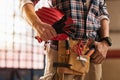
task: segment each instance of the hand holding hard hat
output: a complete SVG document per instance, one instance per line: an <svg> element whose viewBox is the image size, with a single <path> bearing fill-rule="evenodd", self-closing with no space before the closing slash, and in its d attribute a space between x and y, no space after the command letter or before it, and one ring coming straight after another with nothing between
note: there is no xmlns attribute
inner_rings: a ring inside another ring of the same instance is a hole
<svg viewBox="0 0 120 80"><path fill-rule="evenodd" d="M40 20L51 25L52 25L52 26L56 31L58 35L58 36L55 37L50 40L64 40L69 36L65 33L69 32L69 27L73 24L73 20L69 17L68 17L61 11L55 8L51 8L43 7L39 9L37 10L39 11L36 11L37 16L41 19ZM38 36L34 37L39 41L37 42L41 42L43 40Z"/></svg>

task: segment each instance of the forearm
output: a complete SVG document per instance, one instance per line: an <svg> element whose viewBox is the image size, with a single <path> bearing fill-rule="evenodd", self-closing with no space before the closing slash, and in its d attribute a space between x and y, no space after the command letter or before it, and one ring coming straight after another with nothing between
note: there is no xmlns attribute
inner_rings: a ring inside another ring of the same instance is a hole
<svg viewBox="0 0 120 80"><path fill-rule="evenodd" d="M22 12L23 16L29 24L33 27L35 26L33 25L37 22L41 22L41 21L36 14L34 9L34 5L30 3L28 3L24 5L22 9Z"/></svg>
<svg viewBox="0 0 120 80"><path fill-rule="evenodd" d="M107 6L106 2L103 1L105 0L100 0L100 15L99 20L100 18L101 31L101 35L102 39L104 37L109 37L109 22L110 22L109 18L109 14L107 10Z"/></svg>
<svg viewBox="0 0 120 80"><path fill-rule="evenodd" d="M101 35L102 39L104 37L109 37L109 20L105 19L102 19L100 23L101 23Z"/></svg>

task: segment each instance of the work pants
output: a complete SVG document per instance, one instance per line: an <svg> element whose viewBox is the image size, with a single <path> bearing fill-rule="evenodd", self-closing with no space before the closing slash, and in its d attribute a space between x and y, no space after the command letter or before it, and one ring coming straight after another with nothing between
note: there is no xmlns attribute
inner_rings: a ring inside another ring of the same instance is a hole
<svg viewBox="0 0 120 80"><path fill-rule="evenodd" d="M56 69L57 68L53 67L53 63L56 62L57 62L57 50L54 49L50 47L50 44L47 44L46 53L46 66L45 67L44 76L39 79L42 80L52 80L54 75L56 71ZM90 68L89 72L85 75L79 76L81 75L71 75L65 74L64 76L64 80L102 80L102 68L101 64L95 64L91 62L90 64Z"/></svg>

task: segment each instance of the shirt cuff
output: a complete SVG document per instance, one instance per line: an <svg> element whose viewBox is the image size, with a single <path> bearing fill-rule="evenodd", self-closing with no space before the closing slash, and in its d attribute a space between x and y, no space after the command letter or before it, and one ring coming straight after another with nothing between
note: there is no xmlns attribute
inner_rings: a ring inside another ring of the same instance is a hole
<svg viewBox="0 0 120 80"><path fill-rule="evenodd" d="M32 1L28 0L22 0L20 4L20 10L22 13L22 9L25 4L30 3L34 5Z"/></svg>
<svg viewBox="0 0 120 80"><path fill-rule="evenodd" d="M102 14L99 18L101 22L102 19L105 19L109 21L110 23L110 20L107 16L103 15Z"/></svg>

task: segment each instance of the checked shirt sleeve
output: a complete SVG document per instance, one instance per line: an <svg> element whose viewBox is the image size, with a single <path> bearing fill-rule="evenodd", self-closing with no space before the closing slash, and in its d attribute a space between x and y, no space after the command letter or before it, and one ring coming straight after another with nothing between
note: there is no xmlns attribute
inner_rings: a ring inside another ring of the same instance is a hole
<svg viewBox="0 0 120 80"><path fill-rule="evenodd" d="M104 19L108 19L106 20L110 21L109 16L109 14L107 10L107 5L105 1L106 0L100 0L100 5L99 6L100 10L100 14L99 18L100 20Z"/></svg>

